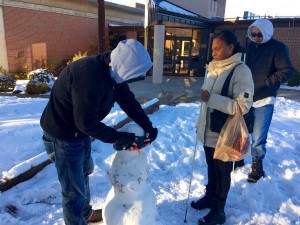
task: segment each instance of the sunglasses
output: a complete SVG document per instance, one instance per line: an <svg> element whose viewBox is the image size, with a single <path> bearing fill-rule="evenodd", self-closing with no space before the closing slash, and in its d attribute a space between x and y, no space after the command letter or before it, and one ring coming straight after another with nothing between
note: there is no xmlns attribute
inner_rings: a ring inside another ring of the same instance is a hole
<svg viewBox="0 0 300 225"><path fill-rule="evenodd" d="M260 33L256 33L252 32L251 35L252 38L259 37L257 38L262 38L263 37L262 33L258 32Z"/></svg>

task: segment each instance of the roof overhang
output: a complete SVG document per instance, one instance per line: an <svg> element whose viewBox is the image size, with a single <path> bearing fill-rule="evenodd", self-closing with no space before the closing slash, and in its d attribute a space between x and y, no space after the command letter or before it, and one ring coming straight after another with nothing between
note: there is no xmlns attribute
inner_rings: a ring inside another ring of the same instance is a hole
<svg viewBox="0 0 300 225"><path fill-rule="evenodd" d="M149 24L150 24L154 21L166 21L171 22L188 25L194 26L202 28L208 28L211 21L210 19L201 16L172 3L166 0L149 0L148 4L149 20Z"/></svg>

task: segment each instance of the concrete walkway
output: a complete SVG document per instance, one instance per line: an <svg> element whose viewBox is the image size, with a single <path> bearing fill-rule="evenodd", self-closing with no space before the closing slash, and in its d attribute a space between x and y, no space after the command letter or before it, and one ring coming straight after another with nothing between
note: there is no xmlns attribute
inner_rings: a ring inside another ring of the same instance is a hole
<svg viewBox="0 0 300 225"><path fill-rule="evenodd" d="M164 76L162 84L152 84L152 76L147 76L145 80L129 84L132 91L135 95L138 100L142 103L146 102L152 99L157 98L160 100L160 104L176 105L180 102L194 102L199 100L200 89L203 83L204 79L203 77L178 77Z"/></svg>
<svg viewBox="0 0 300 225"><path fill-rule="evenodd" d="M192 102L199 101L200 90L203 84L204 78L202 77L180 77L164 76L162 84L152 84L152 77L148 76L144 81L129 84L131 89L135 94L137 99L142 103L150 100L154 98L158 98L160 100L160 104L176 105L180 102ZM284 89L278 89L278 97L284 97L291 100L295 101L300 102L300 90Z"/></svg>
<svg viewBox="0 0 300 225"><path fill-rule="evenodd" d="M147 76L145 80L129 84L132 91L135 95L137 99L140 103L144 103L157 97L160 101L160 104L171 105L175 105L181 102L192 102L199 101L200 89L202 87L204 79L203 77L191 77L169 76L163 76L163 84L152 84L152 76ZM295 101L300 102L300 90L282 89L278 90L278 97L284 97L291 100ZM0 93L0 96L8 96L27 97L31 97L48 98L48 95L34 95L18 94L4 93Z"/></svg>

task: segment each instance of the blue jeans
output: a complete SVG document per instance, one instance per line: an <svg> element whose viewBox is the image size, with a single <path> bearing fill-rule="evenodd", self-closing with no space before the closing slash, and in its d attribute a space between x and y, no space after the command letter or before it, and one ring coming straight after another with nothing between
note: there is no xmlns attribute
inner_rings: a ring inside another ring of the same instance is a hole
<svg viewBox="0 0 300 225"><path fill-rule="evenodd" d="M44 132L43 141L44 141L45 149L50 158L55 164L58 175L59 183L60 181L62 192L62 203L65 225L86 225L87 223L86 219L88 219L92 212L92 207L90 204L90 199L89 176L93 171L94 167L93 161L91 157L91 143L89 137L67 141L65 140L58 139Z"/></svg>
<svg viewBox="0 0 300 225"><path fill-rule="evenodd" d="M254 109L255 119L253 131L252 136L252 142L251 151L252 159L256 160L260 160L264 158L266 153L266 149L267 137L272 118L273 115L274 105L270 104L265 106L257 108Z"/></svg>

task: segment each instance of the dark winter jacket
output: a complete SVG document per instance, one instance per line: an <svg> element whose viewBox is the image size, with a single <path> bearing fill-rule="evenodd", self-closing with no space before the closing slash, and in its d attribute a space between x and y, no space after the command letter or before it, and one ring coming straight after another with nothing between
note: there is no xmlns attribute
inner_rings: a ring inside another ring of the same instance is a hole
<svg viewBox="0 0 300 225"><path fill-rule="evenodd" d="M67 66L60 74L52 89L49 101L41 117L40 124L44 131L57 138L65 140L91 136L107 143L114 143L118 136L118 132L114 129L101 122L109 113L116 101L124 112L146 131L152 128L152 124L133 94L130 90L128 84L123 83L117 84L111 77L109 69L109 53L100 55L87 57L76 61Z"/></svg>
<svg viewBox="0 0 300 225"><path fill-rule="evenodd" d="M277 97L277 91L281 84L285 82L293 76L293 67L290 60L289 55L288 49L283 43L278 41L274 39L272 39L267 42L262 44L258 44L251 42L247 48L246 63L251 70L255 87L254 94L254 101L260 100L267 97L272 96Z"/></svg>
<svg viewBox="0 0 300 225"><path fill-rule="evenodd" d="M269 20L264 18L260 18L251 24L248 29L248 36L252 41L248 46L246 56L246 64L250 69L252 73L254 84L254 93L253 102L272 96L277 97L277 91L281 84L285 82L293 76L294 69L289 56L289 52L287 46L283 43L272 38L274 30L273 25ZM259 29L263 35L263 39L261 43L256 43L254 39L251 37L252 27L255 27Z"/></svg>

